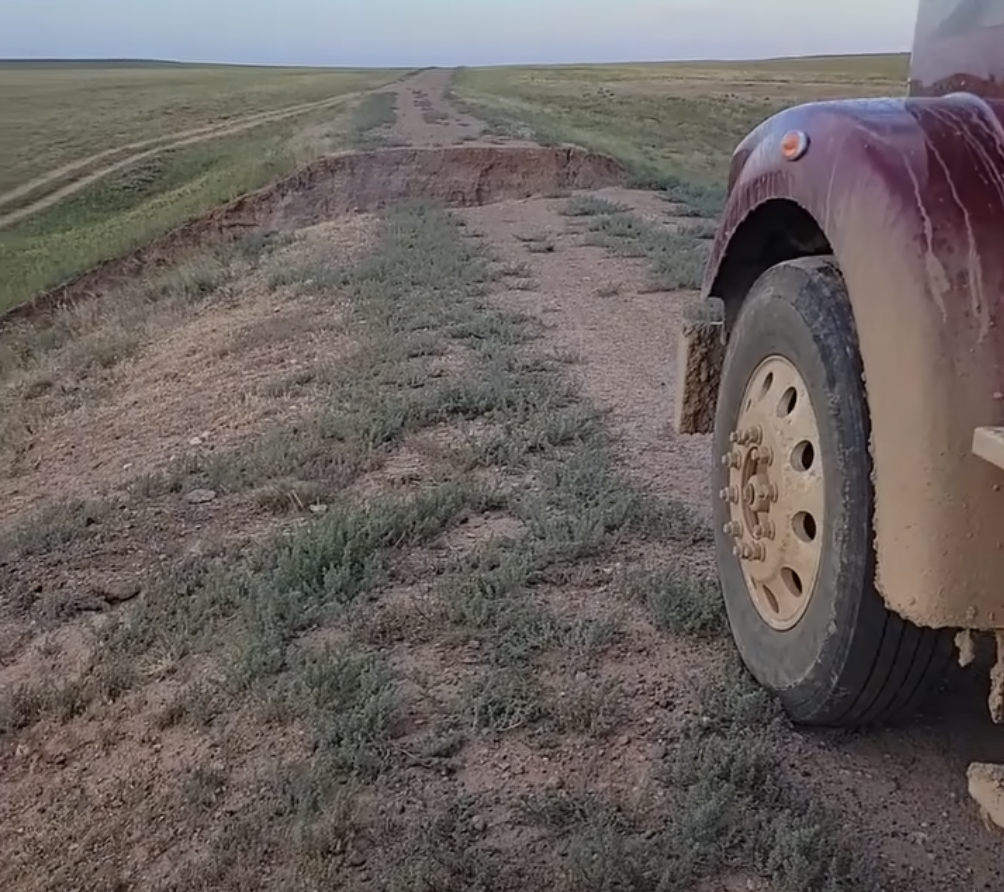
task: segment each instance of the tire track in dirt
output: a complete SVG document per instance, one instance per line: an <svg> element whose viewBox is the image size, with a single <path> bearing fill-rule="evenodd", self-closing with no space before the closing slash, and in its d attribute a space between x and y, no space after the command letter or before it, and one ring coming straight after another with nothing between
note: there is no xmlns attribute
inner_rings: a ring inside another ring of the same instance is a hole
<svg viewBox="0 0 1004 892"><path fill-rule="evenodd" d="M207 134L211 134L221 129L283 113L294 113L316 107L321 107L337 98L343 98L348 95L344 93L342 97L332 97L314 102L297 104L214 123L119 145L67 163L38 176L7 192L0 195L0 207L8 205L72 173L91 167L99 162L127 151L137 151L180 139Z"/></svg>
<svg viewBox="0 0 1004 892"><path fill-rule="evenodd" d="M258 113L221 124L211 125L113 148L59 167L1 196L0 207L10 204L79 170L85 170L98 162L126 151L145 148L145 151L135 152L111 164L98 168L35 200L0 217L0 229L7 228L77 193L88 186L118 171L172 149L180 148L217 138L236 134L255 127L311 112L336 107L364 95L367 91L343 94L316 102L300 104L273 111Z"/></svg>
<svg viewBox="0 0 1004 892"><path fill-rule="evenodd" d="M455 73L449 69L426 69L400 81L388 90L396 95L396 118L394 124L386 130L386 135L392 144L420 147L450 146L465 143L523 145L531 146L535 143L490 134L484 122L455 108L447 97Z"/></svg>
<svg viewBox="0 0 1004 892"><path fill-rule="evenodd" d="M0 229L7 228L68 198L90 185L133 165L167 151L242 132L260 125L343 104L373 92L393 92L396 96L399 115L387 134L393 143L410 146L443 146L473 140L495 143L514 141L494 137L482 140L485 130L483 123L468 115L457 113L447 101L446 94L453 73L448 69L429 69L382 87L338 95L321 100L258 113L222 123L202 126L162 136L120 145L68 163L39 176L0 196L0 210L79 171L86 171L100 162L126 152L131 153L116 161L84 174L61 187L0 216Z"/></svg>

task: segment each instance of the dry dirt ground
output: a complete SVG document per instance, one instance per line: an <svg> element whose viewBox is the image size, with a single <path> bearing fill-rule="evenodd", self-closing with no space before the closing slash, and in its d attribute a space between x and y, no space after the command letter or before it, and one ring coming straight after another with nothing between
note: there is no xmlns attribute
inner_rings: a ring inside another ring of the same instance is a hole
<svg viewBox="0 0 1004 892"><path fill-rule="evenodd" d="M675 333L693 275L664 249L705 238L708 225L656 196L614 184L586 192L561 190L445 212L422 204L260 232L58 314L50 328L9 329L0 339L0 526L0 888L6 890L373 889L416 890L869 890L963 892L1004 889L1004 846L982 826L964 792L967 761L999 758L1004 738L988 721L978 676L955 673L926 713L906 727L859 735L795 732L735 669L710 573L706 440L672 433ZM480 123L453 110L445 98L450 72L431 70L400 84L391 142L422 147L492 141Z"/></svg>

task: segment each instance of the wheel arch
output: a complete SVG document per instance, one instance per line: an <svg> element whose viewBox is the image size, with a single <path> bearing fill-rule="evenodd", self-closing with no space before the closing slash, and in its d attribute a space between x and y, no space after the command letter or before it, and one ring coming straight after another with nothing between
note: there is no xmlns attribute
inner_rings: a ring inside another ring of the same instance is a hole
<svg viewBox="0 0 1004 892"><path fill-rule="evenodd" d="M727 234L719 233L717 247L719 260L710 264L704 297L721 300L722 308L719 324L708 326L703 312L692 322L685 319L678 357L678 379L680 385L676 395L674 426L679 433L690 434L712 433L725 346L728 336L753 285L762 274L779 263L797 258L833 254L830 240L813 214L790 196L768 199L756 206Z"/></svg>
<svg viewBox="0 0 1004 892"><path fill-rule="evenodd" d="M829 239L813 214L792 198L772 198L755 207L735 229L728 243L708 291L709 296L721 299L725 309L726 336L731 327L746 297L755 281L769 268L779 263L801 257L831 254L833 250Z"/></svg>

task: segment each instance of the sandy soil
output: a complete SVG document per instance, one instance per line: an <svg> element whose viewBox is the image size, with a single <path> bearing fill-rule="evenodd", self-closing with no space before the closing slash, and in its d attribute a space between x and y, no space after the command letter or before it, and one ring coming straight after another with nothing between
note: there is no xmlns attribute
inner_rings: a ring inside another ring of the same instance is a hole
<svg viewBox="0 0 1004 892"><path fill-rule="evenodd" d="M280 379L322 355L350 356L354 346L340 308L299 296L282 303L249 280L244 299L225 307L209 307L187 321L164 320L165 337L108 380L99 402L35 421L30 461L20 476L3 480L1 521L59 495L115 490L142 470L152 472L190 447L211 448L260 432L279 412L295 418L299 405L257 399L263 379ZM460 211L472 237L487 241L504 259L528 265L535 288L497 291L500 304L541 319L546 349L563 357L593 403L611 412L623 467L646 487L705 512L708 501L708 438L677 436L670 428L675 382L675 336L683 304L692 294L649 291L646 263L585 244L580 225L560 212L565 198L537 197L506 200ZM1004 732L989 723L980 676L955 674L927 711L907 728L860 734L790 733L783 742L783 760L795 782L842 815L851 833L879 855L902 891L974 892L1004 889L1003 841L986 830L966 796L964 769L970 759L997 759L1004 750ZM15 751L0 754L0 828L49 826L60 816L67 846L81 829L45 778L58 775L62 788L89 788L102 804L88 820L120 821L129 843L127 875L151 888L171 874L171 842L143 843L143 824L164 820L142 796L196 755L239 763L250 744L239 734L212 746L182 730L153 731L149 724L183 682L204 670L187 662L154 685L109 707L121 723L118 745L102 738L101 723L91 716L27 731ZM0 640L0 685L42 673L81 671L80 642L87 626L136 592L120 580L138 578L148 564L232 541L257 541L265 528L245 496L222 496L203 503L176 496L167 508L144 508L124 494L108 536L86 550L69 549L58 558L0 567L4 599L30 598L44 578L99 604L71 604L74 621L49 632L28 622L8 624ZM652 729L688 707L693 689L719 662L719 654L705 645L681 644L656 633L643 612L625 611L630 635L604 656L598 675L617 679L631 695L630 712L613 753L576 739L547 758L516 735L478 743L465 753L459 780L468 793L490 795L557 785L585 791L616 792L643 808L664 743ZM485 139L483 125L451 108L445 96L451 72L430 69L398 85L398 118L392 140L414 146L442 146ZM408 649L391 635L390 653L399 665L419 664L431 679L430 699L457 683L469 666L467 649ZM409 487L444 460L434 432L408 445L396 462L379 470L380 482ZM581 580L553 592L553 609L568 615L603 612L609 581ZM418 609L431 589L426 566L399 568L397 596L384 620L393 628L397 609ZM673 224L672 207L648 194L613 186L592 194L632 206L642 217ZM367 246L372 218L364 214L307 236L333 240L350 252ZM517 857L542 855L541 842L507 829L498 842ZM287 749L255 750L242 770L251 775L263 760L290 758L300 744L291 740ZM701 892L767 889L746 877L726 877ZM679 558L693 565L711 566L708 550L694 549ZM288 324L288 335L261 340L247 333ZM554 249L530 253L526 237L545 235ZM433 789L403 783L403 797L429 797ZM489 827L506 822L502 811L484 816ZM158 757L147 765L143 755L155 738ZM491 531L490 523L465 534L475 540ZM115 591L97 567L114 570ZM17 857L30 858L31 849L18 845Z"/></svg>

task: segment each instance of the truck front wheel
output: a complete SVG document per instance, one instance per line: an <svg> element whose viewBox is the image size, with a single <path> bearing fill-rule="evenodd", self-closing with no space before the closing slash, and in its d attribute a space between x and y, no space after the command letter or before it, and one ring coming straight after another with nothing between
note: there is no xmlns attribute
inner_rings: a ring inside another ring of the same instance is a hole
<svg viewBox="0 0 1004 892"><path fill-rule="evenodd" d="M714 481L717 560L731 629L742 658L755 679L778 696L794 721L807 724L847 726L886 721L911 710L941 675L951 654L951 632L919 628L887 610L874 585L873 498L869 416L854 321L842 275L832 257L807 257L781 263L764 272L748 294L731 333L723 367L714 431Z"/></svg>

